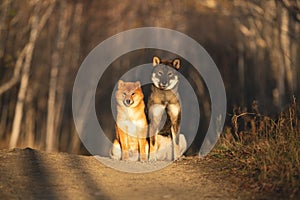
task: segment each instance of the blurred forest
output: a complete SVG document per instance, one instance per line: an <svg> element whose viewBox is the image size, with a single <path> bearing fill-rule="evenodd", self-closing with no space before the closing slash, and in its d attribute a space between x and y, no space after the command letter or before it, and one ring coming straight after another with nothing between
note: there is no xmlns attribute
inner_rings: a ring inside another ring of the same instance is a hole
<svg viewBox="0 0 300 200"><path fill-rule="evenodd" d="M82 147L74 125L72 113L72 89L78 68L90 51L101 42L113 35L129 29L147 26L164 27L182 32L199 42L210 54L220 71L225 84L227 96L227 113L232 113L237 109L251 108L253 101L257 102L260 112L274 117L293 101L293 96L300 100L300 0L216 0L134 1L124 0L120 1L88 0L84 1L74 0L0 0L0 148L29 147L50 151L64 151L72 153L82 153ZM154 53L164 56L173 56L167 52L158 52L152 49L126 54L115 61L100 81L96 101L103 106L96 105L100 123L106 124L111 139L113 135L113 127L114 121L110 120L112 114L103 107L111 108L102 102L111 97L112 87L124 72L137 65L151 62ZM184 62L182 73L198 88L203 88L197 95L201 103L200 108L205 117L201 122L196 141L192 144L190 153L196 152L201 144L201 132L206 129L209 116L209 96L200 75L195 74L188 62Z"/></svg>

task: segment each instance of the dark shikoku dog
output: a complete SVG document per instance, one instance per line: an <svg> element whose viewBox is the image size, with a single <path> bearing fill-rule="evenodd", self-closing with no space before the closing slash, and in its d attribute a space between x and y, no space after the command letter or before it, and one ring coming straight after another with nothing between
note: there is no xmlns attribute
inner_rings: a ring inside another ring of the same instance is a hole
<svg viewBox="0 0 300 200"><path fill-rule="evenodd" d="M184 151L180 147L179 143L181 143L180 138L180 124L181 112L180 99L178 91L178 82L179 80L177 71L180 67L180 59L168 60L162 60L155 55L153 58L153 65L152 80L153 84L151 93L148 100L148 115L150 122L149 132L150 142L150 153L149 160L154 161L158 159L159 149L159 141L161 137L158 137L158 134L165 135L165 133L170 134L172 139L173 155L174 160L178 159ZM164 121L163 118L165 111L167 112L167 119L165 124L160 124ZM185 140L184 136L182 135L184 140Z"/></svg>

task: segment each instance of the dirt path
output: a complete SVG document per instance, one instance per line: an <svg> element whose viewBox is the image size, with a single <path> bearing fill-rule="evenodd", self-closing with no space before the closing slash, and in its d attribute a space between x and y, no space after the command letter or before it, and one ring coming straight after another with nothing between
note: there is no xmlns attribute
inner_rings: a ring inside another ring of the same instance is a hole
<svg viewBox="0 0 300 200"><path fill-rule="evenodd" d="M241 181L239 178L231 176L226 170L222 169L222 165L210 160L195 158L188 158L173 163L167 167L155 172L142 174L136 174L120 172L103 165L93 157L72 155L61 153L51 154L30 149L16 149L11 151L5 150L0 150L0 199L144 199L249 199L258 198L250 191L246 191L239 188Z"/></svg>

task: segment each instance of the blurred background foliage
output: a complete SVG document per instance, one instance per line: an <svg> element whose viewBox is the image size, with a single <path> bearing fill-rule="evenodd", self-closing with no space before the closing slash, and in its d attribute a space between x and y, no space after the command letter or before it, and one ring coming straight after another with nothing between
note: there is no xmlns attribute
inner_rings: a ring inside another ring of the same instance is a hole
<svg viewBox="0 0 300 200"><path fill-rule="evenodd" d="M167 28L182 32L193 38L205 48L218 66L226 87L227 98L228 126L233 126L231 119L232 115L242 113L253 108L253 100L262 114L267 115L275 119L284 108L300 97L300 2L296 0L270 0L266 1L252 0L208 0L142 1L116 0L112 1L96 0L83 1L75 0L0 0L0 148L29 147L50 151L63 151L73 153L85 153L76 132L72 116L72 88L78 68L89 52L98 44L113 35L129 29L148 26L154 26ZM100 81L96 97L98 118L111 140L114 136L114 122L111 118L109 100L113 86L124 72L137 65L151 62L154 53L169 58L176 56L169 53L150 49L127 54L114 61ZM199 123L200 127L196 138L188 152L193 155L199 150L210 115L210 99L200 74L195 74L193 68L188 62L184 62L182 72L194 87L200 88L197 92L203 117ZM233 127L232 134L236 131Z"/></svg>

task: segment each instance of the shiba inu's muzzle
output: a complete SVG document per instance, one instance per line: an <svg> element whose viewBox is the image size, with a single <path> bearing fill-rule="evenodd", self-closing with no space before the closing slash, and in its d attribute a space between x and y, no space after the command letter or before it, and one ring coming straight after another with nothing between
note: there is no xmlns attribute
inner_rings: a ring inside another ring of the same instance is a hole
<svg viewBox="0 0 300 200"><path fill-rule="evenodd" d="M126 98L125 100L124 98L123 104L128 107L130 106L135 102L133 100Z"/></svg>

